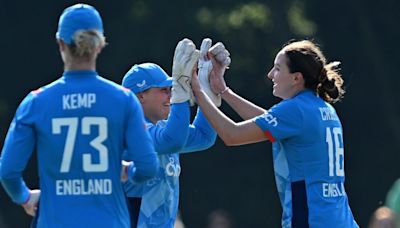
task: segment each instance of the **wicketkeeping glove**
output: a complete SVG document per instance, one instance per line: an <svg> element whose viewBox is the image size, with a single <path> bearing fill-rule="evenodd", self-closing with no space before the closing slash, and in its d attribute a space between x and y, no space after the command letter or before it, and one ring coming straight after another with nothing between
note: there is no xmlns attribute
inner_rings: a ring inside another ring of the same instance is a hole
<svg viewBox="0 0 400 228"><path fill-rule="evenodd" d="M211 60L207 57L207 55L212 43L212 40L208 38L204 38L202 42L200 49L200 56L198 66L198 75L201 87L215 105L218 107L221 105L221 97L216 94L212 91L210 86L209 75L213 67Z"/></svg>
<svg viewBox="0 0 400 228"><path fill-rule="evenodd" d="M171 104L176 103L180 103L190 101L191 106L194 105L194 96L191 87L191 78L193 73L194 67L197 62L199 58L199 52L193 42L189 39L185 38L178 43L175 50L173 61L172 73L173 81L173 85L170 100Z"/></svg>
<svg viewBox="0 0 400 228"><path fill-rule="evenodd" d="M223 44L224 43L219 42L217 43L209 49L209 51L222 66L227 67L229 66L231 62L230 53L228 52Z"/></svg>

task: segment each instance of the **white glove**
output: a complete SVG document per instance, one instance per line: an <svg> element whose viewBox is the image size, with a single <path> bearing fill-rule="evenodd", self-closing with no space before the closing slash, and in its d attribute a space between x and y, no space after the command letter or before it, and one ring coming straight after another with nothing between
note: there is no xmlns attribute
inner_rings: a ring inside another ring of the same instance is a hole
<svg viewBox="0 0 400 228"><path fill-rule="evenodd" d="M35 190L30 190L30 195L28 201L24 204L22 206L27 214L33 216L35 216L36 215L37 207L40 196L41 191L38 189L33 189Z"/></svg>
<svg viewBox="0 0 400 228"><path fill-rule="evenodd" d="M199 57L199 52L193 42L189 39L185 38L178 43L175 50L173 61L172 74L173 80L173 84L171 98L170 100L171 104L176 103L180 103L190 101L191 106L195 105L194 104L194 96L191 87L191 79L195 65L198 61Z"/></svg>
<svg viewBox="0 0 400 228"><path fill-rule="evenodd" d="M209 83L212 91L219 97L224 93L229 90L229 87L227 87L224 79L224 75L226 70L231 62L230 54L226 49L224 45L220 42L219 42L212 46L209 50L210 55L211 53L212 59L211 59L213 66L212 71L209 75Z"/></svg>
<svg viewBox="0 0 400 228"><path fill-rule="evenodd" d="M207 55L212 43L212 40L208 38L204 38L202 42L200 49L200 55L198 67L198 75L201 87L214 104L218 107L221 105L221 97L214 93L211 88L210 86L209 75L213 67L211 60L207 57Z"/></svg>
<svg viewBox="0 0 400 228"><path fill-rule="evenodd" d="M219 42L217 43L209 49L209 51L222 66L226 68L230 65L231 61L230 54L226 49L223 43Z"/></svg>

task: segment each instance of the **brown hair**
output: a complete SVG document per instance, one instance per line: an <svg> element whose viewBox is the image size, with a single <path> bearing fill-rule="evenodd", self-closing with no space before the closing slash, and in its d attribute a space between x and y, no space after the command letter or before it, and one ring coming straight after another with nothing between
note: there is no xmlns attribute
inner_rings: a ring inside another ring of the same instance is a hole
<svg viewBox="0 0 400 228"><path fill-rule="evenodd" d="M325 57L318 46L311 41L307 40L303 40L286 44L282 49L288 60L288 66L291 73L298 72L302 73L305 83L305 87L314 91L324 100L330 103L334 103L340 100L343 96L345 92L343 85L344 82L339 71L340 62L336 61L335 62L327 63Z"/></svg>

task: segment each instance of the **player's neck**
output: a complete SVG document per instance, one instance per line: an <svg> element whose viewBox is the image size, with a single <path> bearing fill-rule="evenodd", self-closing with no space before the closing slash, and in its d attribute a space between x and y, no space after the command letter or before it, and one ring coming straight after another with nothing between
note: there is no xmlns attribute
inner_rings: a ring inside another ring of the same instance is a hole
<svg viewBox="0 0 400 228"><path fill-rule="evenodd" d="M84 70L91 70L95 71L96 69L96 63L80 62L72 62L67 64L66 62L64 65L64 71Z"/></svg>

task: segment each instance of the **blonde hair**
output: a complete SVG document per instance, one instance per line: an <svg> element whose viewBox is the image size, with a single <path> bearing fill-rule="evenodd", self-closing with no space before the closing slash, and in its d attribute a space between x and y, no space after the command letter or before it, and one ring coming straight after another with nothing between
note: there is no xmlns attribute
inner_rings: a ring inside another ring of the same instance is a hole
<svg viewBox="0 0 400 228"><path fill-rule="evenodd" d="M105 38L101 33L96 30L80 30L76 31L73 37L73 42L69 47L71 54L74 58L83 59L88 59L86 60L93 58L96 53L96 51L99 46L103 46L107 43L105 43Z"/></svg>

